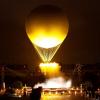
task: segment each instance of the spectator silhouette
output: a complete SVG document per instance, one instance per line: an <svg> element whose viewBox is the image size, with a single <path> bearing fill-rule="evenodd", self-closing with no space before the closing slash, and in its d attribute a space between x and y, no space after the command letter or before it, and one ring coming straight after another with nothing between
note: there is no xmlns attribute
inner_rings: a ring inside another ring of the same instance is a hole
<svg viewBox="0 0 100 100"><path fill-rule="evenodd" d="M40 100L41 97L42 87L39 87L35 89L32 89L32 93L30 95L30 99L33 100Z"/></svg>

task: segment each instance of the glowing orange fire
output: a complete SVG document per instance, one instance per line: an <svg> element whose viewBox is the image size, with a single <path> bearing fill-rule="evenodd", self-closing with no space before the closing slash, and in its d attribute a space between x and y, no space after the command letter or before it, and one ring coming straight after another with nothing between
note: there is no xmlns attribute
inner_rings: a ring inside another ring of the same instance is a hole
<svg viewBox="0 0 100 100"><path fill-rule="evenodd" d="M39 67L40 67L41 71L44 75L48 77L52 77L59 76L61 72L60 71L61 66L57 63L53 62L55 63L41 63Z"/></svg>

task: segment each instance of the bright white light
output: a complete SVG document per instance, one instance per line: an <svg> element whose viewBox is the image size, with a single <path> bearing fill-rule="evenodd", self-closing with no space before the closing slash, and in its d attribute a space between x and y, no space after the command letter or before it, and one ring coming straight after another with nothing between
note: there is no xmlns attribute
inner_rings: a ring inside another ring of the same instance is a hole
<svg viewBox="0 0 100 100"><path fill-rule="evenodd" d="M36 45L43 48L51 48L56 46L60 44L61 43L63 42L54 38L51 38L47 37L42 39L37 39L35 43L35 45Z"/></svg>
<svg viewBox="0 0 100 100"><path fill-rule="evenodd" d="M66 84L66 88L70 88L72 83L71 80L68 80Z"/></svg>
<svg viewBox="0 0 100 100"><path fill-rule="evenodd" d="M65 81L64 78L60 77L56 77L58 78L53 78L46 80L47 81L43 83L39 83L34 86L34 88L38 88L40 86L43 88L65 88L69 89L71 86L71 80Z"/></svg>

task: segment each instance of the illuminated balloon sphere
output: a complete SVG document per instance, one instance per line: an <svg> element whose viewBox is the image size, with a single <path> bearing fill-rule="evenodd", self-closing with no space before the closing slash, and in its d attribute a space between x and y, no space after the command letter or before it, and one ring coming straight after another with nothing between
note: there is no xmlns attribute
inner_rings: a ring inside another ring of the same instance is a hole
<svg viewBox="0 0 100 100"><path fill-rule="evenodd" d="M65 14L59 7L48 5L43 6L45 5L41 6L40 6L36 8L31 12L27 18L26 23L26 32L29 38L33 44L39 47L46 48L51 48L56 46L62 43L66 37L68 32L69 25Z"/></svg>

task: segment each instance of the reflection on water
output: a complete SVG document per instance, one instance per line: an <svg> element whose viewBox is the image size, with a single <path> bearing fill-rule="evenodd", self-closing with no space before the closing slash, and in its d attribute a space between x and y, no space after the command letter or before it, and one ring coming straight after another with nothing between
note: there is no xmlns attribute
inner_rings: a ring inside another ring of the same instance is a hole
<svg viewBox="0 0 100 100"><path fill-rule="evenodd" d="M83 96L79 94L75 95L63 94L50 94L46 93L48 94L42 94L41 99L42 100L90 100L90 99Z"/></svg>
<svg viewBox="0 0 100 100"><path fill-rule="evenodd" d="M41 100L65 100L71 97L69 96L71 95L58 95L52 94L54 95L43 95L41 96Z"/></svg>

